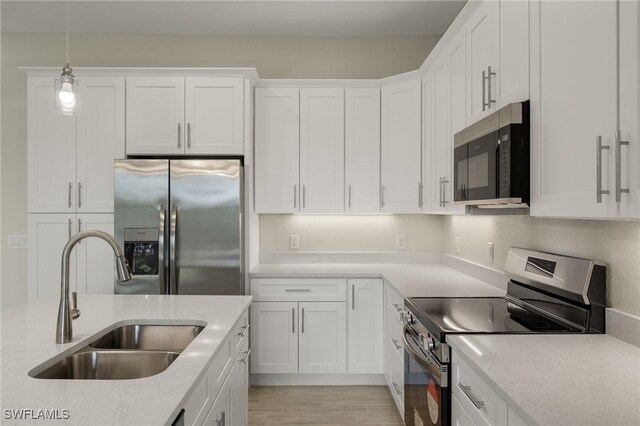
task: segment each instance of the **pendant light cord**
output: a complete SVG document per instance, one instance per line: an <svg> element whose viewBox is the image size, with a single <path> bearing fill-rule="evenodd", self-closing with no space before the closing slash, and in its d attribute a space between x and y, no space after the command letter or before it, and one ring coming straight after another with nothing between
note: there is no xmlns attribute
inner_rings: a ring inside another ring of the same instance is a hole
<svg viewBox="0 0 640 426"><path fill-rule="evenodd" d="M66 63L69 63L69 1L71 0L67 0L66 3Z"/></svg>

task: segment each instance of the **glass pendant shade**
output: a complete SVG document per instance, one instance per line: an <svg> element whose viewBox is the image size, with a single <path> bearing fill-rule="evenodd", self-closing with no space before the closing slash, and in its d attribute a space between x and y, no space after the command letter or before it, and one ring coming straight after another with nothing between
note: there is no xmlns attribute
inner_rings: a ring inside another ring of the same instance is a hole
<svg viewBox="0 0 640 426"><path fill-rule="evenodd" d="M56 110L64 115L76 115L79 113L80 105L80 94L79 81L74 76L67 62L60 77L56 78L54 82L54 89Z"/></svg>

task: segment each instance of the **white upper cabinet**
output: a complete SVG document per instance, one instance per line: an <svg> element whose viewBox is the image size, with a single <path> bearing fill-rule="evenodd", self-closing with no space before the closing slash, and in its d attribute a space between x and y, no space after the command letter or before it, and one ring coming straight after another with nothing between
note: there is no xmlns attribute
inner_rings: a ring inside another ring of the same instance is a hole
<svg viewBox="0 0 640 426"><path fill-rule="evenodd" d="M127 82L127 155L147 154L180 155L216 154L220 155L243 154L244 148L244 78L182 77L128 77Z"/></svg>
<svg viewBox="0 0 640 426"><path fill-rule="evenodd" d="M498 80L499 81L497 95L499 107L515 102L521 102L529 99L529 0L500 0L500 46L500 58Z"/></svg>
<svg viewBox="0 0 640 426"><path fill-rule="evenodd" d="M425 214L433 212L434 206L434 202L438 205L433 192L434 188L432 184L434 181L438 181L434 158L434 124L433 89L433 77L431 72L427 72L422 78L422 165L423 201L422 210Z"/></svg>
<svg viewBox="0 0 640 426"><path fill-rule="evenodd" d="M86 77L81 80L81 99L82 110L77 119L78 123L77 132L77 179L76 185L77 196L77 212L109 213L114 211L114 201L113 160L125 158L125 83L124 78L116 77L107 78L103 77Z"/></svg>
<svg viewBox="0 0 640 426"><path fill-rule="evenodd" d="M186 102L185 108L186 134L185 154L243 154L243 118L244 114L243 89L243 78L185 78L185 89Z"/></svg>
<svg viewBox="0 0 640 426"><path fill-rule="evenodd" d="M300 104L299 89L281 88L255 88L255 208L257 213L290 213L299 211L299 172L300 126L299 122L300 112Z"/></svg>
<svg viewBox="0 0 640 426"><path fill-rule="evenodd" d="M28 212L33 213L72 213L76 212L99 213L113 213L113 159L124 157L124 121L125 117L124 78L90 77L79 78L81 86L81 111L77 117L64 116L54 111L53 77L28 77Z"/></svg>
<svg viewBox="0 0 640 426"><path fill-rule="evenodd" d="M615 199L615 144L618 68L616 49L617 29L617 2L571 2L531 1L531 56L532 60L531 87L531 216L602 218L618 216ZM604 191L602 201L597 203L597 190ZM609 149L596 149L599 144ZM637 158L633 168L637 169Z"/></svg>
<svg viewBox="0 0 640 426"><path fill-rule="evenodd" d="M344 89L310 88L300 90L300 166L301 212L324 213L339 213L344 211Z"/></svg>
<svg viewBox="0 0 640 426"><path fill-rule="evenodd" d="M482 2L466 23L465 31L466 33L468 94L467 121L470 125L496 110L497 106L497 93L499 93L499 52L500 30L499 24L500 18L500 1L488 0Z"/></svg>
<svg viewBox="0 0 640 426"><path fill-rule="evenodd" d="M381 143L381 211L387 213L420 213L422 201L421 174L421 79L411 81L394 84L386 86L381 89L382 102Z"/></svg>
<svg viewBox="0 0 640 426"><path fill-rule="evenodd" d="M345 92L345 211L351 213L373 213L380 212L380 88L347 88Z"/></svg>
<svg viewBox="0 0 640 426"><path fill-rule="evenodd" d="M126 106L127 110L126 135L127 155L146 154L182 154L185 148L184 131L184 77L128 77L127 82L127 97Z"/></svg>

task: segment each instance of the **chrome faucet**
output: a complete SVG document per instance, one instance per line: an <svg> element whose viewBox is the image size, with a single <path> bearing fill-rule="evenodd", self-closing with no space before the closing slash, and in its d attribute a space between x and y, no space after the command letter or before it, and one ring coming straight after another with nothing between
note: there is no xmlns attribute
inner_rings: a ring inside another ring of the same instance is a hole
<svg viewBox="0 0 640 426"><path fill-rule="evenodd" d="M72 320L76 319L80 316L80 312L77 306L77 293L73 292L73 309L69 305L69 276L70 256L73 249L77 243L86 238L91 237L97 237L107 242L112 248L116 257L116 267L118 279L121 282L127 281L131 279L131 275L128 264L118 244L112 236L104 232L91 230L78 233L69 240L65 246L62 255L61 290L61 296L57 319L56 339L56 343L67 343L73 340L72 325Z"/></svg>

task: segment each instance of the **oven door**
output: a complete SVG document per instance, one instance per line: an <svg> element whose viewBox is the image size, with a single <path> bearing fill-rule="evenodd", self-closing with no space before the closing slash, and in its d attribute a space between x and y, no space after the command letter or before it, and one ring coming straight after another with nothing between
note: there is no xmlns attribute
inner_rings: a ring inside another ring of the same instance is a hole
<svg viewBox="0 0 640 426"><path fill-rule="evenodd" d="M404 331L403 336L405 348L405 383L404 388L405 424L418 426L437 425L450 425L450 406L449 371L448 364L442 364L430 353L422 349L418 343L418 338L408 326Z"/></svg>
<svg viewBox="0 0 640 426"><path fill-rule="evenodd" d="M480 137L454 149L454 181L455 187L454 202L466 202L474 205L473 201L494 200L498 199L498 180L499 175L497 159L499 155L499 132L495 131Z"/></svg>

